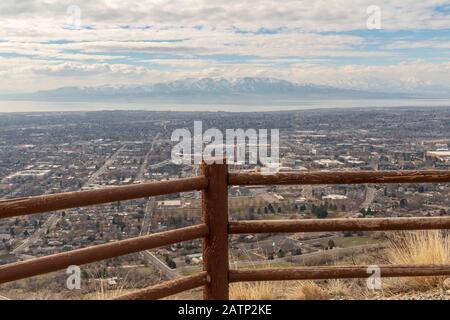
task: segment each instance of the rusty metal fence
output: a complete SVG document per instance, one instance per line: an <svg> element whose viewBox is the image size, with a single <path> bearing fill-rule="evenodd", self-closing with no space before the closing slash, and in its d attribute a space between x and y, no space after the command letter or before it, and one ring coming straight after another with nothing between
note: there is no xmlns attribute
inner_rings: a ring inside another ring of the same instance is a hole
<svg viewBox="0 0 450 320"><path fill-rule="evenodd" d="M438 229L450 229L450 217L325 219L252 221L228 221L228 186L268 185L310 185L387 183L450 183L450 171L437 170L415 171L370 171L293 173L272 175L229 173L227 164L204 164L202 168L202 174L197 177L168 181L75 192L48 195L0 201L0 219L66 209L196 190L202 191L202 223L194 226L108 243L0 266L0 284L64 269L72 265L82 265L102 260L195 239L203 238L203 271L193 275L183 277L117 297L118 300L156 299L204 286L204 299L213 300L225 300L229 298L229 283L247 281L263 281L317 279L361 278L368 277L367 266L327 266L265 269L245 269L229 270L228 238L230 234L347 231L425 230ZM450 265L384 265L380 267L382 277L401 277L450 275Z"/></svg>

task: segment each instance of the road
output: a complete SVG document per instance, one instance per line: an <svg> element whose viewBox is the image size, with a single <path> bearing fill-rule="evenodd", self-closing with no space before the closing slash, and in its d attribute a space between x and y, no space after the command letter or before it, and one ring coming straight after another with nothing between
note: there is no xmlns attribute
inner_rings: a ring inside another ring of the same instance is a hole
<svg viewBox="0 0 450 320"><path fill-rule="evenodd" d="M155 201L153 197L148 200L148 201L144 210L144 215L142 223L140 232L140 236L149 234L151 230L151 226L152 226L151 222L153 215L153 211L155 207Z"/></svg>
<svg viewBox="0 0 450 320"><path fill-rule="evenodd" d="M31 235L26 239L17 247L13 250L10 252L13 254L19 255L40 238L50 229L56 225L60 218L60 214L56 213L51 215L50 216L39 229L38 229Z"/></svg>
<svg viewBox="0 0 450 320"><path fill-rule="evenodd" d="M149 263L152 265L169 279L174 279L179 276L178 272L170 268L162 261L155 255L151 252L149 250L141 252L142 257ZM147 203L144 213L145 212L141 227L140 236L147 235L151 232L153 211L155 207L155 202L152 197Z"/></svg>
<svg viewBox="0 0 450 320"><path fill-rule="evenodd" d="M128 145L126 142L125 144L116 151L111 157L107 159L103 165L94 173L90 176L87 182L86 182L84 186L87 186L95 182L100 176L106 172L111 165L113 165L118 156Z"/></svg>
<svg viewBox="0 0 450 320"><path fill-rule="evenodd" d="M170 280L177 278L179 276L178 272L174 270L169 267L162 261L151 252L147 250L147 251L140 252L144 259L145 259L150 263L156 268Z"/></svg>
<svg viewBox="0 0 450 320"><path fill-rule="evenodd" d="M147 250L147 251L140 252L142 256L146 261L152 265L169 279L174 279L179 276L178 272L170 268L162 261L155 255L151 252ZM151 232L153 211L155 206L155 202L152 197L147 203L144 213L145 212L141 227L140 236L147 235Z"/></svg>
<svg viewBox="0 0 450 320"><path fill-rule="evenodd" d="M169 267L153 253L147 250L140 253L145 260L152 265L169 279L174 279L179 276L178 272L177 272ZM153 140L149 150L146 155L141 166L140 167L135 180L136 181L144 182L144 176L148 169L153 169L166 164L166 161L161 162L153 165L149 165L149 160L154 151L154 148L159 138L159 132ZM153 212L155 208L155 202L154 198L150 198L147 203L144 212L144 216L141 227L140 236L147 235L151 232Z"/></svg>
<svg viewBox="0 0 450 320"><path fill-rule="evenodd" d="M135 181L140 181L142 182L147 169L148 164L150 156L151 156L154 150L154 147L158 140L160 133L157 133L157 134L153 140L150 148L145 157L136 177Z"/></svg>
<svg viewBox="0 0 450 320"><path fill-rule="evenodd" d="M163 161L149 166L150 169L157 169L165 166L171 163L171 160L165 160Z"/></svg>
<svg viewBox="0 0 450 320"><path fill-rule="evenodd" d="M367 185L366 184L365 195L365 199L361 205L360 207L366 209L367 209L371 206L377 195L378 190L374 188Z"/></svg>

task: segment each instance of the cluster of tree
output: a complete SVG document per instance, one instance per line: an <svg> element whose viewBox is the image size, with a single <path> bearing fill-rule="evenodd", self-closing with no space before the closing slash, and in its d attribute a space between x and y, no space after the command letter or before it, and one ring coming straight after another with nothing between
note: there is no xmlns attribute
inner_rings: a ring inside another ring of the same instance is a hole
<svg viewBox="0 0 450 320"><path fill-rule="evenodd" d="M334 241L331 239L328 241L328 249L332 249L336 246Z"/></svg>
<svg viewBox="0 0 450 320"><path fill-rule="evenodd" d="M335 204L329 204L328 207L329 210L336 211L338 210L338 206Z"/></svg>
<svg viewBox="0 0 450 320"><path fill-rule="evenodd" d="M175 215L177 216L169 216L167 219L167 225L169 226L173 226L177 228L185 227L189 222L187 216Z"/></svg>
<svg viewBox="0 0 450 320"><path fill-rule="evenodd" d="M165 261L168 266L172 269L175 269L177 266L174 260L168 256L165 256Z"/></svg>
<svg viewBox="0 0 450 320"><path fill-rule="evenodd" d="M365 216L369 215L373 215L374 213L374 212L369 206L367 209L363 208L360 209L360 213L364 215Z"/></svg>
<svg viewBox="0 0 450 320"><path fill-rule="evenodd" d="M126 225L123 221L122 217L117 215L114 215L113 217L112 224L117 226L118 230L119 228L121 232L123 232Z"/></svg>
<svg viewBox="0 0 450 320"><path fill-rule="evenodd" d="M301 248L296 248L291 251L291 255L294 256L303 254ZM276 254L277 258L282 258L286 256L287 252L283 251L285 250L280 249ZM275 257L275 252L272 252L267 255L268 260L273 260Z"/></svg>
<svg viewBox="0 0 450 320"><path fill-rule="evenodd" d="M401 199L399 204L400 208L406 208L408 205L408 203L406 199Z"/></svg>
<svg viewBox="0 0 450 320"><path fill-rule="evenodd" d="M12 247L9 241L5 239L2 239L2 243L4 248L7 252L10 252L12 249Z"/></svg>
<svg viewBox="0 0 450 320"><path fill-rule="evenodd" d="M324 205L322 205L318 207L314 205L312 205L311 211L316 217L320 219L324 219L327 218L328 214L328 211L326 206Z"/></svg>
<svg viewBox="0 0 450 320"><path fill-rule="evenodd" d="M266 214L271 213L275 214L278 210L279 213L281 211L279 207L277 211L274 206L270 203L268 205L264 207L264 213Z"/></svg>
<svg viewBox="0 0 450 320"><path fill-rule="evenodd" d="M302 212L303 212L307 209L305 204L300 204L302 205L296 204L294 206L295 210Z"/></svg>

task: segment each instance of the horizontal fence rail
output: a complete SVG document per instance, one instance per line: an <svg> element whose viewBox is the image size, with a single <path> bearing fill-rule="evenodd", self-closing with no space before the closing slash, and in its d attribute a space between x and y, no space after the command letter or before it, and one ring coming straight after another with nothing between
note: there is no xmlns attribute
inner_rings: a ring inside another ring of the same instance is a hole
<svg viewBox="0 0 450 320"><path fill-rule="evenodd" d="M430 170L416 171L409 170L405 171L358 171L338 172L334 171L326 172L283 173L271 175L267 175L255 173L230 173L228 180L230 185L316 185L339 184L354 184L377 183L381 184L402 183L431 183L450 182L450 171L438 170Z"/></svg>
<svg viewBox="0 0 450 320"><path fill-rule="evenodd" d="M127 294L115 298L112 300L154 300L159 299L182 292L197 288L206 285L211 281L206 271L204 271L197 274L170 281L163 283Z"/></svg>
<svg viewBox="0 0 450 320"><path fill-rule="evenodd" d="M60 253L53 255L47 256L0 266L0 284L64 269L72 265L81 265L111 258L155 248L180 242L192 240L206 237L210 231L206 224L199 225L153 234L146 236L113 242L81 249Z"/></svg>
<svg viewBox="0 0 450 320"><path fill-rule="evenodd" d="M104 189L80 191L39 196L24 198L0 201L0 219L5 218L59 210L122 201L174 193L192 191L205 189L208 185L208 178L201 176L196 177L167 181L104 188Z"/></svg>
<svg viewBox="0 0 450 320"><path fill-rule="evenodd" d="M229 282L264 281L308 280L334 279L357 278L368 278L372 273L368 271L371 270L371 266L318 266L316 267L284 268L270 269L257 269L235 270L230 270L229 277ZM382 265L378 266L381 272L380 277L408 277L431 276L443 276L450 275L450 265Z"/></svg>
<svg viewBox="0 0 450 320"><path fill-rule="evenodd" d="M427 217L423 218L357 218L335 219L321 219L299 220L274 220L230 221L229 226L229 234L241 234L248 233L252 234L265 233L280 233L303 232L364 231L382 231L405 230L425 230L450 229L450 217Z"/></svg>

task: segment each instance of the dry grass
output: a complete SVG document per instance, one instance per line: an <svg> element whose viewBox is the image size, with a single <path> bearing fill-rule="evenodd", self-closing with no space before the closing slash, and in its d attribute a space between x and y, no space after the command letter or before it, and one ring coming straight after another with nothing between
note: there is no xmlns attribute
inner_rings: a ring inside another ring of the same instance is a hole
<svg viewBox="0 0 450 320"><path fill-rule="evenodd" d="M128 280L129 273L127 273L124 278L119 282L115 288L110 289L108 285L108 279L101 277L94 277L95 288L95 292L84 297L89 300L111 300L115 298L130 292L130 289L125 288L134 288L135 284Z"/></svg>
<svg viewBox="0 0 450 320"><path fill-rule="evenodd" d="M230 298L234 300L273 300L278 299L301 300L319 300L338 299L347 297L353 294L351 287L346 282L339 280L332 280L319 282L309 281L270 282L251 282L235 283L230 285Z"/></svg>
<svg viewBox="0 0 450 320"><path fill-rule="evenodd" d="M387 251L387 257L390 263L395 264L446 264L450 263L450 236L440 231L419 231L417 232L401 232L396 234L390 239ZM446 277L413 277L415 278L391 279L395 286L401 284L403 289L426 290L441 285Z"/></svg>
<svg viewBox="0 0 450 320"><path fill-rule="evenodd" d="M292 300L328 300L330 297L330 295L325 288L320 287L316 282L310 281L296 281L290 286L287 291L286 298Z"/></svg>
<svg viewBox="0 0 450 320"><path fill-rule="evenodd" d="M266 299L268 300L281 299L304 300L349 299L396 299L399 295L408 294L412 297L441 288L446 277L414 277L412 278L400 278L382 279L383 289L379 291L371 291L367 289L365 279L355 280L302 281L240 283L232 284L230 288L231 299L242 300ZM399 232L392 235L389 240L387 247L378 258L384 258L389 264L450 264L450 236L441 231L419 231L417 232ZM357 255L358 260L367 259L366 255Z"/></svg>
<svg viewBox="0 0 450 320"><path fill-rule="evenodd" d="M65 298L61 295L56 293L51 292L50 290L44 289L43 290L36 292L30 293L32 294L28 293L21 295L22 294L12 296L8 296L9 298L17 300L40 300L38 301L44 300L48 300L50 301L55 300L59 300Z"/></svg>
<svg viewBox="0 0 450 320"><path fill-rule="evenodd" d="M350 285L350 282L346 282L342 280L338 279L328 280L326 287L326 290L331 297L339 299L341 298L345 298L349 296L353 296L355 297L359 294L359 290L355 290L355 288Z"/></svg>
<svg viewBox="0 0 450 320"><path fill-rule="evenodd" d="M125 283L112 290L108 290L107 286L108 286L103 279L101 279L96 287L96 290L95 295L91 298L94 300L110 300L120 296L124 294L124 285Z"/></svg>
<svg viewBox="0 0 450 320"><path fill-rule="evenodd" d="M272 300L280 298L277 293L279 291L281 283L273 282L241 282L239 283L234 283L230 285L230 299L235 300Z"/></svg>

